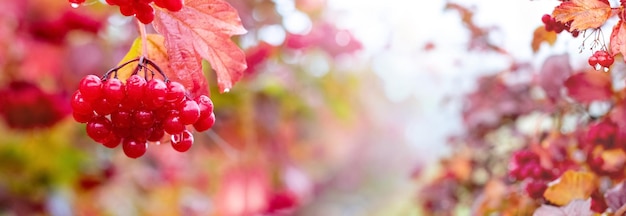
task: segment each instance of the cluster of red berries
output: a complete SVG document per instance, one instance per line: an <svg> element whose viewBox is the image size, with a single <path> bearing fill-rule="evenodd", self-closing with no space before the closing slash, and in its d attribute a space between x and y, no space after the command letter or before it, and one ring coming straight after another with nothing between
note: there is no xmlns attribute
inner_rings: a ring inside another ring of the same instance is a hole
<svg viewBox="0 0 626 216"><path fill-rule="evenodd" d="M608 68L609 67L614 63L614 57L606 51L604 50L599 50L595 52L594 52L592 56L589 57L588 61L589 65L595 68L599 65L600 66Z"/></svg>
<svg viewBox="0 0 626 216"><path fill-rule="evenodd" d="M575 30L574 31L570 31L571 21L567 23L563 23L555 20L555 18L548 14L544 14L541 19L545 26L546 31L551 32L549 31L553 31L558 34L565 30L571 33L573 37L577 37L579 35L579 31Z"/></svg>
<svg viewBox="0 0 626 216"><path fill-rule="evenodd" d="M586 136L586 140L583 141L580 148L586 153L586 159L590 169L596 173L596 174L609 176L613 178L621 178L624 174L623 169L626 164L623 163L606 165L602 155L605 150L626 149L626 144L624 141L626 138L624 133L620 129L617 123L614 122L608 118L605 118L590 125Z"/></svg>
<svg viewBox="0 0 626 216"><path fill-rule="evenodd" d="M67 104L67 98L62 94L52 94L43 91L37 84L25 81L11 81L8 85L0 90L0 115L9 127L13 129L26 130L48 128L65 118L70 112L70 108Z"/></svg>
<svg viewBox="0 0 626 216"><path fill-rule="evenodd" d="M28 30L36 39L52 43L59 44L65 42L66 35L71 31L78 30L95 34L101 29L103 25L101 21L85 14L78 13L71 10L67 10L59 17L54 19L34 20L31 21L26 25Z"/></svg>
<svg viewBox="0 0 626 216"><path fill-rule="evenodd" d="M186 95L184 86L178 82L153 78L147 81L144 77L134 74L127 79L125 84L117 78L107 78L108 72L103 79L93 75L88 75L81 80L79 88L74 94L72 100L73 116L76 121L87 124L86 131L89 137L109 148L117 147L121 142L124 153L129 157L134 158L142 156L146 151L148 142L160 142L166 133L171 135L169 139L174 149L180 152L185 152L190 148L194 140L193 136L186 126L191 125L198 131L205 131L212 127L215 121L212 100L204 94L192 100Z"/></svg>
<svg viewBox="0 0 626 216"><path fill-rule="evenodd" d="M534 152L527 150L521 150L514 153L509 168L509 175L518 180L528 180L525 190L531 198L536 199L543 197L543 194L547 188L547 183L559 177L551 170L541 166L539 156Z"/></svg>
<svg viewBox="0 0 626 216"><path fill-rule="evenodd" d="M134 16L141 22L145 24L151 23L154 19L154 8L150 5L153 1L158 7L164 8L168 10L173 12L180 11L183 6L183 0L106 0L106 3L113 6L119 6L119 10L122 15L127 16ZM69 0L70 3L75 4L82 4L87 0Z"/></svg>

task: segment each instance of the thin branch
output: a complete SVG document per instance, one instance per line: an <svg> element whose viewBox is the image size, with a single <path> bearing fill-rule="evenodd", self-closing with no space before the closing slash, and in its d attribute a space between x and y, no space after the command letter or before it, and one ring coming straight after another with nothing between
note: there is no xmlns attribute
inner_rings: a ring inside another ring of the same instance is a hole
<svg viewBox="0 0 626 216"><path fill-rule="evenodd" d="M207 130L206 133L224 152L227 156L229 158L232 160L235 160L239 158L239 152L234 148L227 142L216 133L212 130Z"/></svg>

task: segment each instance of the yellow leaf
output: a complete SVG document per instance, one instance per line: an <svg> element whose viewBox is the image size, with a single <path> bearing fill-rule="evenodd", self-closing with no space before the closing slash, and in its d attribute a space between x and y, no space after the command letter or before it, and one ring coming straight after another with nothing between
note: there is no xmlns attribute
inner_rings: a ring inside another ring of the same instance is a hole
<svg viewBox="0 0 626 216"><path fill-rule="evenodd" d="M572 21L570 30L577 30L581 31L590 28L597 28L603 25L607 19L611 16L611 7L607 0L573 0L569 1L566 1L557 6L551 15L558 21L564 23Z"/></svg>
<svg viewBox="0 0 626 216"><path fill-rule="evenodd" d="M155 34L147 34L147 52L146 56L155 63L163 70L167 73L169 62L166 50L164 44L164 40L163 36ZM133 43L127 54L123 58L118 65L121 65L131 60L139 58L142 52L142 43L141 38L137 38ZM118 71L118 79L124 81L131 76L137 66L137 62L133 62L125 66Z"/></svg>
<svg viewBox="0 0 626 216"><path fill-rule="evenodd" d="M533 39L531 45L533 52L537 52L540 47L541 43L546 42L550 45L554 44L557 38L557 34L553 31L546 31L544 26L538 26L534 32Z"/></svg>
<svg viewBox="0 0 626 216"><path fill-rule="evenodd" d="M590 197L592 193L597 187L597 180L594 174L589 172L580 172L569 170L563 174L555 184L549 186L547 190L544 193L544 198L553 203L560 206L568 204L571 201L575 199L581 199L585 200Z"/></svg>

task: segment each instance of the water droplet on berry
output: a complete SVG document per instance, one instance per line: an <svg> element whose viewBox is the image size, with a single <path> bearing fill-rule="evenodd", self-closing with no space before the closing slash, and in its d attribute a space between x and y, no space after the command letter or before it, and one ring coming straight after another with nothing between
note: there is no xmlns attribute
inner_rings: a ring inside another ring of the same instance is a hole
<svg viewBox="0 0 626 216"><path fill-rule="evenodd" d="M76 3L72 3L70 4L72 8L77 8L81 5L77 3Z"/></svg>
<svg viewBox="0 0 626 216"><path fill-rule="evenodd" d="M227 93L231 90L229 88L225 88L224 91L224 93Z"/></svg>

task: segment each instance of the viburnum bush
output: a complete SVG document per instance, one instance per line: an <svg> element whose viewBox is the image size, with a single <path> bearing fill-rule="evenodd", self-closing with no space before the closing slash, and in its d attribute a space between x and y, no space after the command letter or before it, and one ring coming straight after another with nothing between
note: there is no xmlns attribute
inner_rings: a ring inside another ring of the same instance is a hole
<svg viewBox="0 0 626 216"><path fill-rule="evenodd" d="M206 59L215 70L221 92L228 91L240 78L246 67L245 54L235 43L230 40L231 36L245 33L236 10L223 0L159 0L155 1L125 0L107 0L106 4L118 6L121 14L125 16L134 16L138 21L140 36L120 64L105 72L102 76L90 75L83 77L76 92L72 96L73 117L78 122L86 124L87 136L109 148L115 148L121 143L123 151L128 157L137 158L143 155L147 151L148 143L169 142L176 151L183 152L188 151L194 141L193 131L201 132L210 129L215 121L212 101L208 95L207 81L203 74L201 60ZM147 34L145 24L151 24L159 34ZM86 1L70 0L71 5L77 7Z"/></svg>
<svg viewBox="0 0 626 216"><path fill-rule="evenodd" d="M499 73L481 77L478 81L478 88L466 95L462 112L465 133L451 137L450 142L454 147L453 156L441 161L442 173L420 191L420 204L426 213L437 215L451 214L467 205L473 215L624 215L626 211L626 129L626 59L626 16L625 1L613 4L606 0L572 0L559 2L551 13L536 18L544 24L536 28L531 46L534 52L538 52L542 43L554 44L557 38L570 37L570 41L581 43L579 55L588 55L588 67L580 68L570 65L570 54L553 55L545 59L542 66L536 70L531 63L513 60L510 66ZM472 11L458 4L448 3L447 8L456 10L464 15L463 21L472 33L469 48L485 52L493 52L510 57L504 49L485 39L490 30L473 24ZM616 21L605 44L601 28L610 20ZM520 74L532 77L526 81L515 80ZM570 35L558 34L566 30Z"/></svg>

